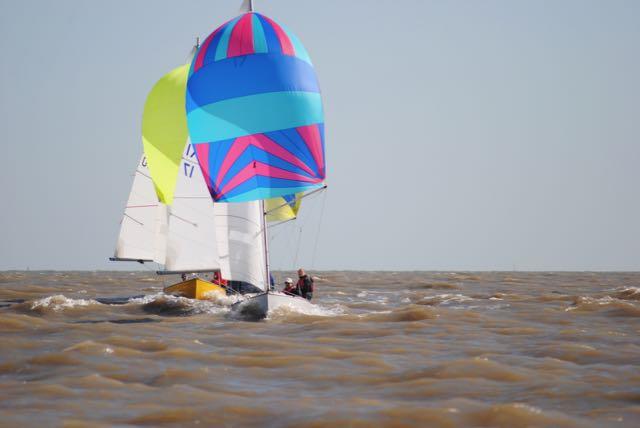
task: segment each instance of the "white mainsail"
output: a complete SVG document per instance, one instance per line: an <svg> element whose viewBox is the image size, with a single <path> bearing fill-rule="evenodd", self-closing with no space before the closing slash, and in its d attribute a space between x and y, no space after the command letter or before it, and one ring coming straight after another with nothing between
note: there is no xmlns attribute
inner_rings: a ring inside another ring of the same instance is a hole
<svg viewBox="0 0 640 428"><path fill-rule="evenodd" d="M187 143L177 180L173 204L169 207L159 202L143 155L135 174L133 184L123 219L114 260L130 260L153 261L163 265L166 272L191 272L220 270L224 279L247 282L265 291L266 287L264 232L262 225L262 209L259 201L229 204L212 202L192 147Z"/></svg>
<svg viewBox="0 0 640 428"><path fill-rule="evenodd" d="M167 243L167 251L165 267L166 271L190 272L219 270L220 266L216 236L216 214L219 205L213 203L203 177L192 146L187 142L178 174L173 203L169 208L169 223Z"/></svg>
<svg viewBox="0 0 640 428"><path fill-rule="evenodd" d="M262 220L263 212L259 201L238 203L222 203L216 204L216 235L220 260L221 273L223 278L238 281L247 282L263 290L267 289L267 282L265 268L266 254L264 242L264 230L262 226Z"/></svg>
<svg viewBox="0 0 640 428"><path fill-rule="evenodd" d="M145 156L142 156L135 172L132 186L124 213L114 256L115 260L127 260L154 261L163 265L165 256L167 225L167 213L166 206L158 201L154 186L149 174Z"/></svg>

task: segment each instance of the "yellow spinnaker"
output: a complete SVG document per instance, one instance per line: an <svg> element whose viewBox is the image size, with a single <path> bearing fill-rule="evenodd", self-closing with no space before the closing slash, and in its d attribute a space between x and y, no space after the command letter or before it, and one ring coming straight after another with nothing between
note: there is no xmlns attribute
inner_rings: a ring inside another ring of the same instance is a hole
<svg viewBox="0 0 640 428"><path fill-rule="evenodd" d="M267 217L267 221L272 222L289 220L296 217L300 206L302 193L298 193L291 197L278 197L265 200L265 210L268 212Z"/></svg>
<svg viewBox="0 0 640 428"><path fill-rule="evenodd" d="M173 70L161 78L154 86L149 94L145 103L142 124L142 136L144 149L151 177L158 197L161 202L168 205L172 204L179 168L188 137L188 132L185 108L185 98L187 77L189 69L189 63Z"/></svg>

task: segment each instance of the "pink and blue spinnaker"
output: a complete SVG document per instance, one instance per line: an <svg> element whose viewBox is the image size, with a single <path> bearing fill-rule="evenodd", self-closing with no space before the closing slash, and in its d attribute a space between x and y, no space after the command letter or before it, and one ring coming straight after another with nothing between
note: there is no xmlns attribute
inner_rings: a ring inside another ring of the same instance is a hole
<svg viewBox="0 0 640 428"><path fill-rule="evenodd" d="M189 132L206 182L214 200L224 202L241 202L289 195L322 186L325 176L324 143L324 116L318 80L308 54L298 38L285 28L264 15L250 11L226 23L209 35L197 52L192 63L187 84L186 107Z"/></svg>

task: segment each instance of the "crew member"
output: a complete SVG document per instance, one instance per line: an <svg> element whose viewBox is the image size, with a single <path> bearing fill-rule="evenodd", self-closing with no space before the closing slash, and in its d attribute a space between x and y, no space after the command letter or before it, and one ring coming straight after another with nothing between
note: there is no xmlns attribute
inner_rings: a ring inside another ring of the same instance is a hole
<svg viewBox="0 0 640 428"><path fill-rule="evenodd" d="M223 279L220 271L214 271L212 281L214 284L219 285L225 287L228 285L227 280Z"/></svg>
<svg viewBox="0 0 640 428"><path fill-rule="evenodd" d="M293 281L291 278L286 278L285 283L285 287L282 291L286 294L295 295L299 295L299 293L296 286L294 286Z"/></svg>
<svg viewBox="0 0 640 428"><path fill-rule="evenodd" d="M299 278L296 287L302 297L310 301L312 300L314 289L314 283L312 278L308 275L305 272L301 267L298 271Z"/></svg>

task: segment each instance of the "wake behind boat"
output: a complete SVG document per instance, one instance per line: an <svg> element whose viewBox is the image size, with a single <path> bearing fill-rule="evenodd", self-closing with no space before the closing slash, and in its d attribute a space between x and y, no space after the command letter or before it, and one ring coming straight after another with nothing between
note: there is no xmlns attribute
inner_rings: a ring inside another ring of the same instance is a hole
<svg viewBox="0 0 640 428"><path fill-rule="evenodd" d="M320 308L313 304L305 298L277 291L268 291L254 295L247 295L245 299L232 305L232 310L243 318L248 319L261 319L267 317L269 313L284 308L286 308L294 312L306 313L310 313Z"/></svg>

